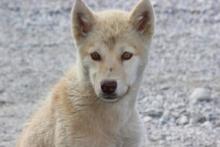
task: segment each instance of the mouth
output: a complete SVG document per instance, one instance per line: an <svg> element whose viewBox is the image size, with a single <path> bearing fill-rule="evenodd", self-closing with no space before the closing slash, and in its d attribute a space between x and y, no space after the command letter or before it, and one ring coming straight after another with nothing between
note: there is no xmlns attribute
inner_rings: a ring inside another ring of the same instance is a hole
<svg viewBox="0 0 220 147"><path fill-rule="evenodd" d="M113 102L111 103L116 102L121 98L115 94L108 95L104 94L101 94L100 97L100 99L104 101L105 102Z"/></svg>

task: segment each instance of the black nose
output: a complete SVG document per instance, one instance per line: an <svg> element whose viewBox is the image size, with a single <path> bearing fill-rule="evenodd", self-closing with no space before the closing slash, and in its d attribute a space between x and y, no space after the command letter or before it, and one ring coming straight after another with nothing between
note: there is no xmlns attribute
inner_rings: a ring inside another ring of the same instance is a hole
<svg viewBox="0 0 220 147"><path fill-rule="evenodd" d="M117 87L117 82L113 80L106 80L102 82L101 85L102 92L105 94L110 95L114 93Z"/></svg>

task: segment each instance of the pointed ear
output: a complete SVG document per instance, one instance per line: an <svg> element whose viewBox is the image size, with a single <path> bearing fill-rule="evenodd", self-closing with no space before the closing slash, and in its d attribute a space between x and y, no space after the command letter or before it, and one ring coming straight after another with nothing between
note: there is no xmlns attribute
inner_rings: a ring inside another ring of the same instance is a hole
<svg viewBox="0 0 220 147"><path fill-rule="evenodd" d="M140 0L138 4L135 6L131 12L130 17L130 21L135 29L142 34L147 35L153 35L154 31L154 11L152 6L149 0Z"/></svg>
<svg viewBox="0 0 220 147"><path fill-rule="evenodd" d="M92 11L84 4L82 0L76 0L75 3L75 4L72 10L72 27L74 36L76 40L79 40L87 36L88 34L92 29L94 22L94 16Z"/></svg>

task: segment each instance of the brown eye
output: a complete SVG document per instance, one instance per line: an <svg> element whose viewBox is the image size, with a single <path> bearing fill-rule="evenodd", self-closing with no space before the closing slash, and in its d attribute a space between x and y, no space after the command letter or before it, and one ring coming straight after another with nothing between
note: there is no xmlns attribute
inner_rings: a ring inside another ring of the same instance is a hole
<svg viewBox="0 0 220 147"><path fill-rule="evenodd" d="M133 54L128 52L124 52L121 57L122 60L129 60L133 55Z"/></svg>
<svg viewBox="0 0 220 147"><path fill-rule="evenodd" d="M90 54L91 58L95 61L100 61L101 59L101 57L99 53L97 52L93 52Z"/></svg>

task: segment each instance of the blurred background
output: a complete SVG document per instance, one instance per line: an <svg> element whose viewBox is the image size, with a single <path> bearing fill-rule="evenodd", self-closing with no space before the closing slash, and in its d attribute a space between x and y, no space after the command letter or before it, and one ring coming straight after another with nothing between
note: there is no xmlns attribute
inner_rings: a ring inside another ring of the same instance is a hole
<svg viewBox="0 0 220 147"><path fill-rule="evenodd" d="M146 122L148 145L154 147L220 147L220 34L220 0L151 0L155 10L156 18L156 32L150 53L149 62L145 72L143 84L139 95L140 111ZM71 36L71 29L70 12L74 1L70 0L1 0L0 3L0 147L10 147L15 146L15 139L20 132L26 120L35 109L37 104L48 92L65 71L74 64L75 58L74 52L75 50ZM93 10L118 9L130 10L138 0L84 0Z"/></svg>

